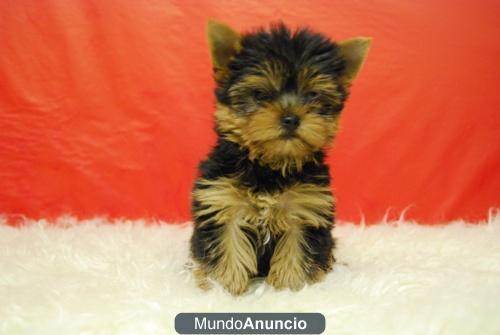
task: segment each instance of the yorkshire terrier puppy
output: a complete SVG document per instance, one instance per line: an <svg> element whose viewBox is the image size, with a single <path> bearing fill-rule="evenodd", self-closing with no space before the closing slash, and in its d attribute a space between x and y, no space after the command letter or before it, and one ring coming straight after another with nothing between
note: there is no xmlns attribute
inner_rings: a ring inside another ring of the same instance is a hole
<svg viewBox="0 0 500 335"><path fill-rule="evenodd" d="M267 30L262 29L241 35L224 24L211 21L208 25L208 38L216 84L215 96L217 101L215 117L218 140L208 158L199 165L200 174L194 185L192 209L195 226L191 241L191 251L195 264L195 276L200 287L207 288L210 278L222 284L231 294L238 295L244 293L253 277L266 277L266 282L277 289L286 288L299 291L304 285L320 281L332 267L334 242L331 233L334 223L335 203L331 192L328 166L324 162L324 151L337 133L339 116L348 95L350 85L361 68L371 42L370 38L354 38L335 43L323 35L304 29L292 31L282 24L273 25Z"/></svg>

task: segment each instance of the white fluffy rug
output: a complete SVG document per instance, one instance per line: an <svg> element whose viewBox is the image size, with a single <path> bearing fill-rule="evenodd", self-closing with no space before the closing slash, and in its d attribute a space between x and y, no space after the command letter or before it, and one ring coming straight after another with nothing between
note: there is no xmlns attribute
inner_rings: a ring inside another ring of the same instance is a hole
<svg viewBox="0 0 500 335"><path fill-rule="evenodd" d="M112 224L102 219L79 222L71 218L59 219L57 227L48 225L45 221L31 222L21 230L0 224L0 334L131 334L174 334L174 316L180 312L234 312L241 311L322 312L326 318L326 334L427 334L500 334L500 217L498 213L479 226L458 222L444 226L420 226L406 222L394 222L371 226L339 224L335 231L338 242L337 256L338 264L324 282L308 287L297 293L275 291L263 283L256 285L248 295L236 299L217 288L205 294L196 288L191 274L185 267L188 254L188 241L191 230L190 225L145 224L141 222L119 221Z"/></svg>

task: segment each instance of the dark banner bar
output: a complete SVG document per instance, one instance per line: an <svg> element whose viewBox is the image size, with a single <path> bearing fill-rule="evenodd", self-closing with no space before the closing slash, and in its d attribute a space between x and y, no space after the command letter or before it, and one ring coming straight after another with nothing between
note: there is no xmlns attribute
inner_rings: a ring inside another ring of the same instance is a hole
<svg viewBox="0 0 500 335"><path fill-rule="evenodd" d="M175 329L180 334L321 334L325 329L325 317L319 313L179 313L175 319Z"/></svg>

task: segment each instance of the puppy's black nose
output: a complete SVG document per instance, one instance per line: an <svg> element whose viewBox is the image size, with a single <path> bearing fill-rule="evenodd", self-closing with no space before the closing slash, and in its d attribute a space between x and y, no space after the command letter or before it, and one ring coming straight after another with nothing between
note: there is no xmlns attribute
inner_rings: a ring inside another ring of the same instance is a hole
<svg viewBox="0 0 500 335"><path fill-rule="evenodd" d="M281 124L283 128L289 132L291 132L295 131L298 127L300 123L300 118L296 115L291 113L287 113L281 117Z"/></svg>

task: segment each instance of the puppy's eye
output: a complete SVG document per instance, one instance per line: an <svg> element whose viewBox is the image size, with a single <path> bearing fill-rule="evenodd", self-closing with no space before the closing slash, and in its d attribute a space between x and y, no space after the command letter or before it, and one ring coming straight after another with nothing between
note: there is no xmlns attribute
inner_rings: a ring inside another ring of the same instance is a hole
<svg viewBox="0 0 500 335"><path fill-rule="evenodd" d="M342 109L342 105L339 105L327 103L325 105L324 103L319 111L319 114L325 116L334 116L339 113Z"/></svg>
<svg viewBox="0 0 500 335"><path fill-rule="evenodd" d="M253 92L253 96L256 101L261 102L272 100L270 99L272 98L271 94L263 90L259 89L255 89Z"/></svg>
<svg viewBox="0 0 500 335"><path fill-rule="evenodd" d="M315 91L310 91L306 93L305 93L304 97L306 101L310 101L314 100L319 97L319 93Z"/></svg>

